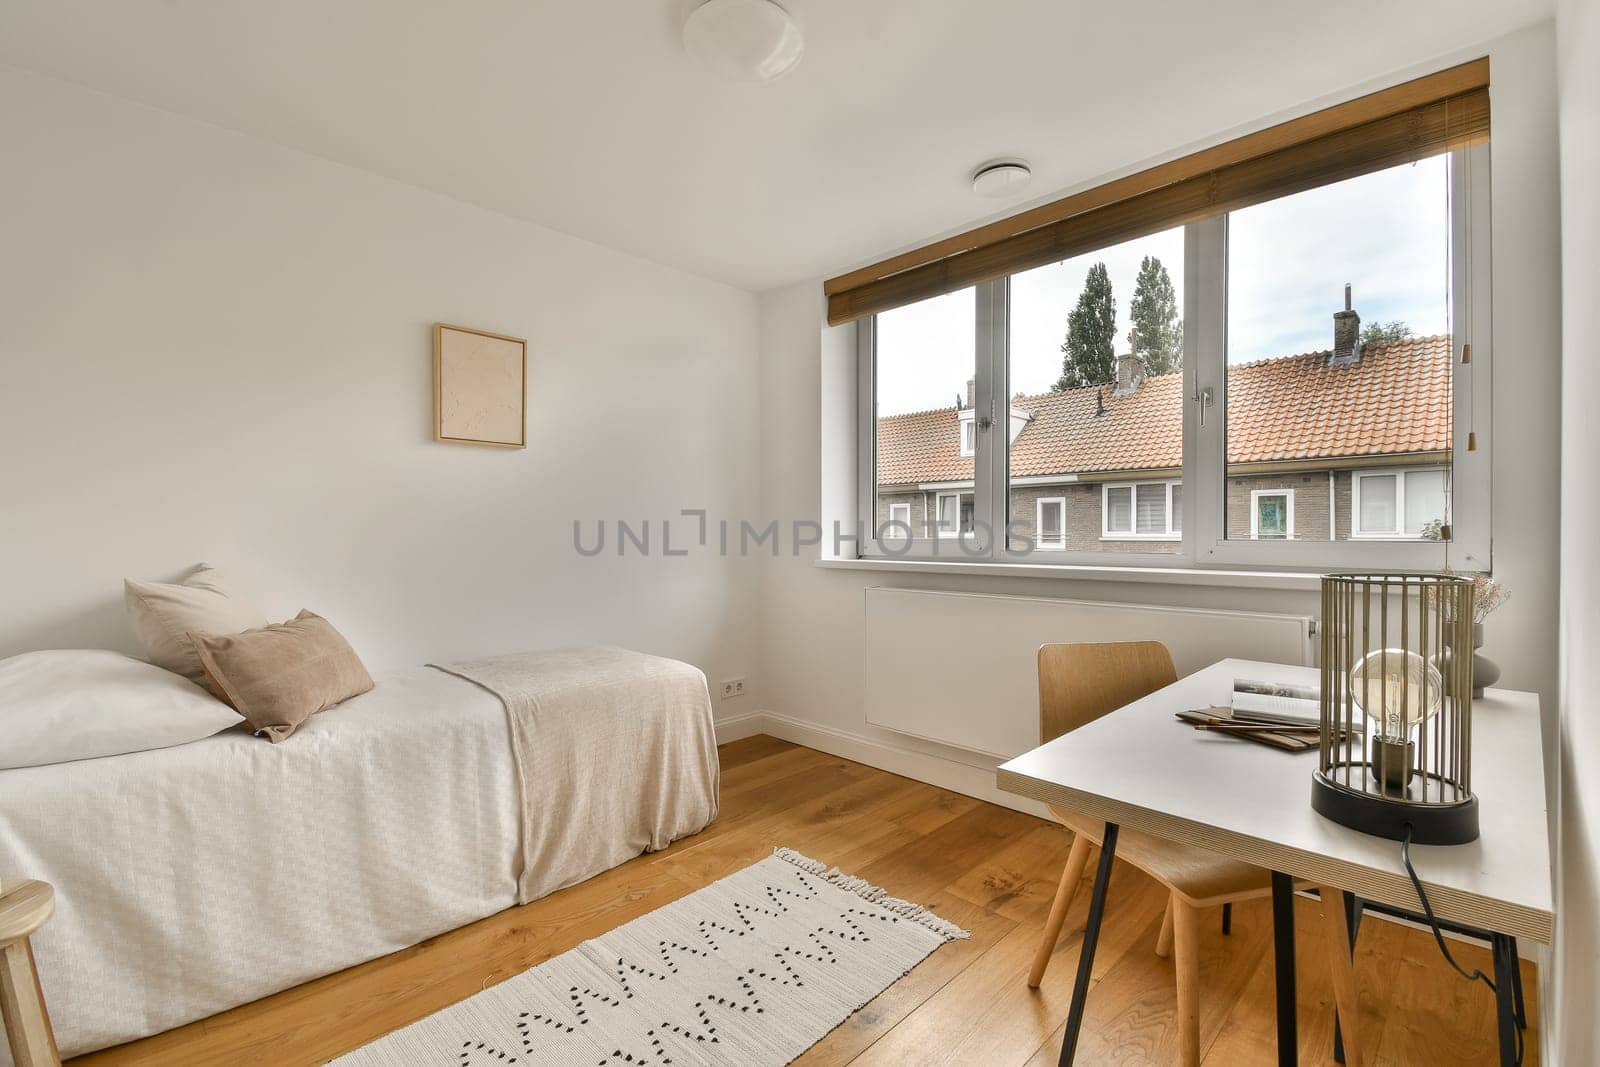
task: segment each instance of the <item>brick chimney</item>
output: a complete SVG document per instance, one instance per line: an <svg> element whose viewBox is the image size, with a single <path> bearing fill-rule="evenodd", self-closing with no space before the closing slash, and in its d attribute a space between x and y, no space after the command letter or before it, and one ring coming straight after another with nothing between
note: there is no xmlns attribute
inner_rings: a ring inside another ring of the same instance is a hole
<svg viewBox="0 0 1600 1067"><path fill-rule="evenodd" d="M966 386L964 407L970 409L975 407L975 379L967 379Z"/></svg>
<svg viewBox="0 0 1600 1067"><path fill-rule="evenodd" d="M1361 359L1361 344L1360 340L1361 324L1360 315L1351 308L1351 286L1347 283L1344 290L1344 309L1334 313L1334 345L1329 361L1330 366L1357 365Z"/></svg>
<svg viewBox="0 0 1600 1067"><path fill-rule="evenodd" d="M1113 392L1113 396L1127 396L1136 392L1146 376L1146 368L1143 357L1131 352L1116 356L1116 382Z"/></svg>

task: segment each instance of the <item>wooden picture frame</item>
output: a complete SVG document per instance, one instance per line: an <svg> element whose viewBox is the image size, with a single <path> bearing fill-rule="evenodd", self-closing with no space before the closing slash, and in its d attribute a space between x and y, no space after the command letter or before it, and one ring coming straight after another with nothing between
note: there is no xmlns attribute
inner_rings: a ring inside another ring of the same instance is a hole
<svg viewBox="0 0 1600 1067"><path fill-rule="evenodd" d="M525 339L444 323L434 323L435 439L441 442L464 443L511 448L526 448L526 411L527 365Z"/></svg>

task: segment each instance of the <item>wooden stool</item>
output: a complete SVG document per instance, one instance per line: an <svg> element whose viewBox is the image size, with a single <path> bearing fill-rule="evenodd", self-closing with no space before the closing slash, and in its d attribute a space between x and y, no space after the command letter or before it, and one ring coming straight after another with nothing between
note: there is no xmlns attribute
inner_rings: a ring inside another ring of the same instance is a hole
<svg viewBox="0 0 1600 1067"><path fill-rule="evenodd" d="M61 1062L45 1006L29 939L54 913L54 888L42 881L20 880L0 885L0 1013L16 1067L57 1067Z"/></svg>

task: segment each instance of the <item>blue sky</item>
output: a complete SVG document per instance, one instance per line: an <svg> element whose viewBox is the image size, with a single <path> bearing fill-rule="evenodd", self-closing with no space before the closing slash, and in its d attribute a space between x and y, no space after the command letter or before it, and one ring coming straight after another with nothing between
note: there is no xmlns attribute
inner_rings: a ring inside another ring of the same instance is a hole
<svg viewBox="0 0 1600 1067"><path fill-rule="evenodd" d="M1353 285L1353 304L1365 323L1400 319L1421 335L1447 332L1448 228L1446 157L1440 156L1233 212L1229 221L1229 361L1235 363L1329 348L1332 340L1332 313L1342 307L1344 283ZM1015 275L1011 283L1012 392L1046 391L1059 375L1067 318L1092 263L1106 262L1118 306L1119 350L1124 350L1135 277L1143 255L1154 255L1166 265L1183 302L1183 231L1179 228ZM879 315L879 413L885 415L950 405L973 372L974 297L971 289Z"/></svg>

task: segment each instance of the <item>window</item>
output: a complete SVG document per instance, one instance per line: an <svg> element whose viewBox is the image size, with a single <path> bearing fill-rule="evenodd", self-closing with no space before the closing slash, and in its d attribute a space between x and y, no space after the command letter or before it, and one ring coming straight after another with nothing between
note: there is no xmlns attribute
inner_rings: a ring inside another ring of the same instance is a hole
<svg viewBox="0 0 1600 1067"><path fill-rule="evenodd" d="M1060 550L1065 548L1065 513L1066 503L1064 497L1041 497L1036 500L1035 527L1037 531L1035 547L1048 550Z"/></svg>
<svg viewBox="0 0 1600 1067"><path fill-rule="evenodd" d="M1294 493L1292 489L1282 490L1252 490L1251 495L1251 537L1255 539L1289 539L1294 537Z"/></svg>
<svg viewBox="0 0 1600 1067"><path fill-rule="evenodd" d="M1364 119L1338 131L1321 118L1311 133L1170 180L1131 175L1051 219L1031 209L1032 229L945 241L829 282L829 321L859 320L862 463L862 514L889 520L903 500L922 527L895 555L1022 561L1036 548L1053 552L1048 562L1159 566L1434 568L1444 563L1475 569L1489 568L1490 370L1488 115L1485 64L1440 73L1439 97L1412 96L1386 119ZM898 302L966 278L985 280L907 305ZM1193 218L1196 202L1212 204L1210 217ZM885 552L869 533L862 553Z"/></svg>
<svg viewBox="0 0 1600 1067"><path fill-rule="evenodd" d="M942 538L952 538L969 535L975 533L975 506L973 493L950 492L937 494L938 536Z"/></svg>
<svg viewBox="0 0 1600 1067"><path fill-rule="evenodd" d="M1447 471L1441 467L1433 469L1380 472L1356 472L1353 477L1352 496L1353 538L1374 538L1439 540L1441 535L1440 527L1447 521L1448 497Z"/></svg>
<svg viewBox="0 0 1600 1067"><path fill-rule="evenodd" d="M1143 538L1173 540L1181 538L1181 519L1176 512L1177 503L1181 503L1181 485L1174 482L1143 482L1130 484L1108 484L1102 487L1102 540L1119 540Z"/></svg>
<svg viewBox="0 0 1600 1067"><path fill-rule="evenodd" d="M1453 455L1453 352L1451 236L1452 160L1444 153L1231 212L1225 219L1228 302L1227 359L1227 492L1250 497L1246 524L1243 507L1227 507L1229 537L1334 541L1354 538L1423 539L1427 522L1446 523L1445 472ZM1274 492L1290 469L1335 478L1335 490L1297 531L1292 526L1293 499ZM1390 470L1397 459L1427 459L1444 465L1427 475L1433 489L1414 493L1417 516L1403 513L1401 475L1372 472ZM1350 477L1366 488L1357 505L1344 500L1338 485Z"/></svg>
<svg viewBox="0 0 1600 1067"><path fill-rule="evenodd" d="M908 501L889 504L889 528L884 531L884 537L902 541L914 536L914 531L911 526L911 505Z"/></svg>
<svg viewBox="0 0 1600 1067"><path fill-rule="evenodd" d="M1183 466L1183 304L1185 232L1181 226L1012 275L1006 286L1005 386L995 393L1011 397L1007 410L996 413L995 424L1008 427L1007 493L1025 495L1054 480L1135 471L1146 477L1179 474ZM1087 539L1079 549L1099 553L1178 553L1182 540L1171 536L1164 488L1158 517L1146 500L1144 541L1130 545L1127 538ZM1001 507L1015 519L1008 536L1013 551L1045 539L1035 517L1021 509ZM1102 529L1133 530L1129 523L1106 520ZM1102 504L1091 495L1083 504L1091 509Z"/></svg>
<svg viewBox="0 0 1600 1067"><path fill-rule="evenodd" d="M976 292L966 289L880 314L861 335L869 343L862 358L873 373L862 381L862 396L870 405L875 446L869 458L873 464L863 481L870 491L862 514L873 517L865 547L889 544L880 550L895 557L928 556L959 549L950 543L977 530L974 449L976 435L975 420L958 418L976 407ZM903 516L910 531L891 525Z"/></svg>

